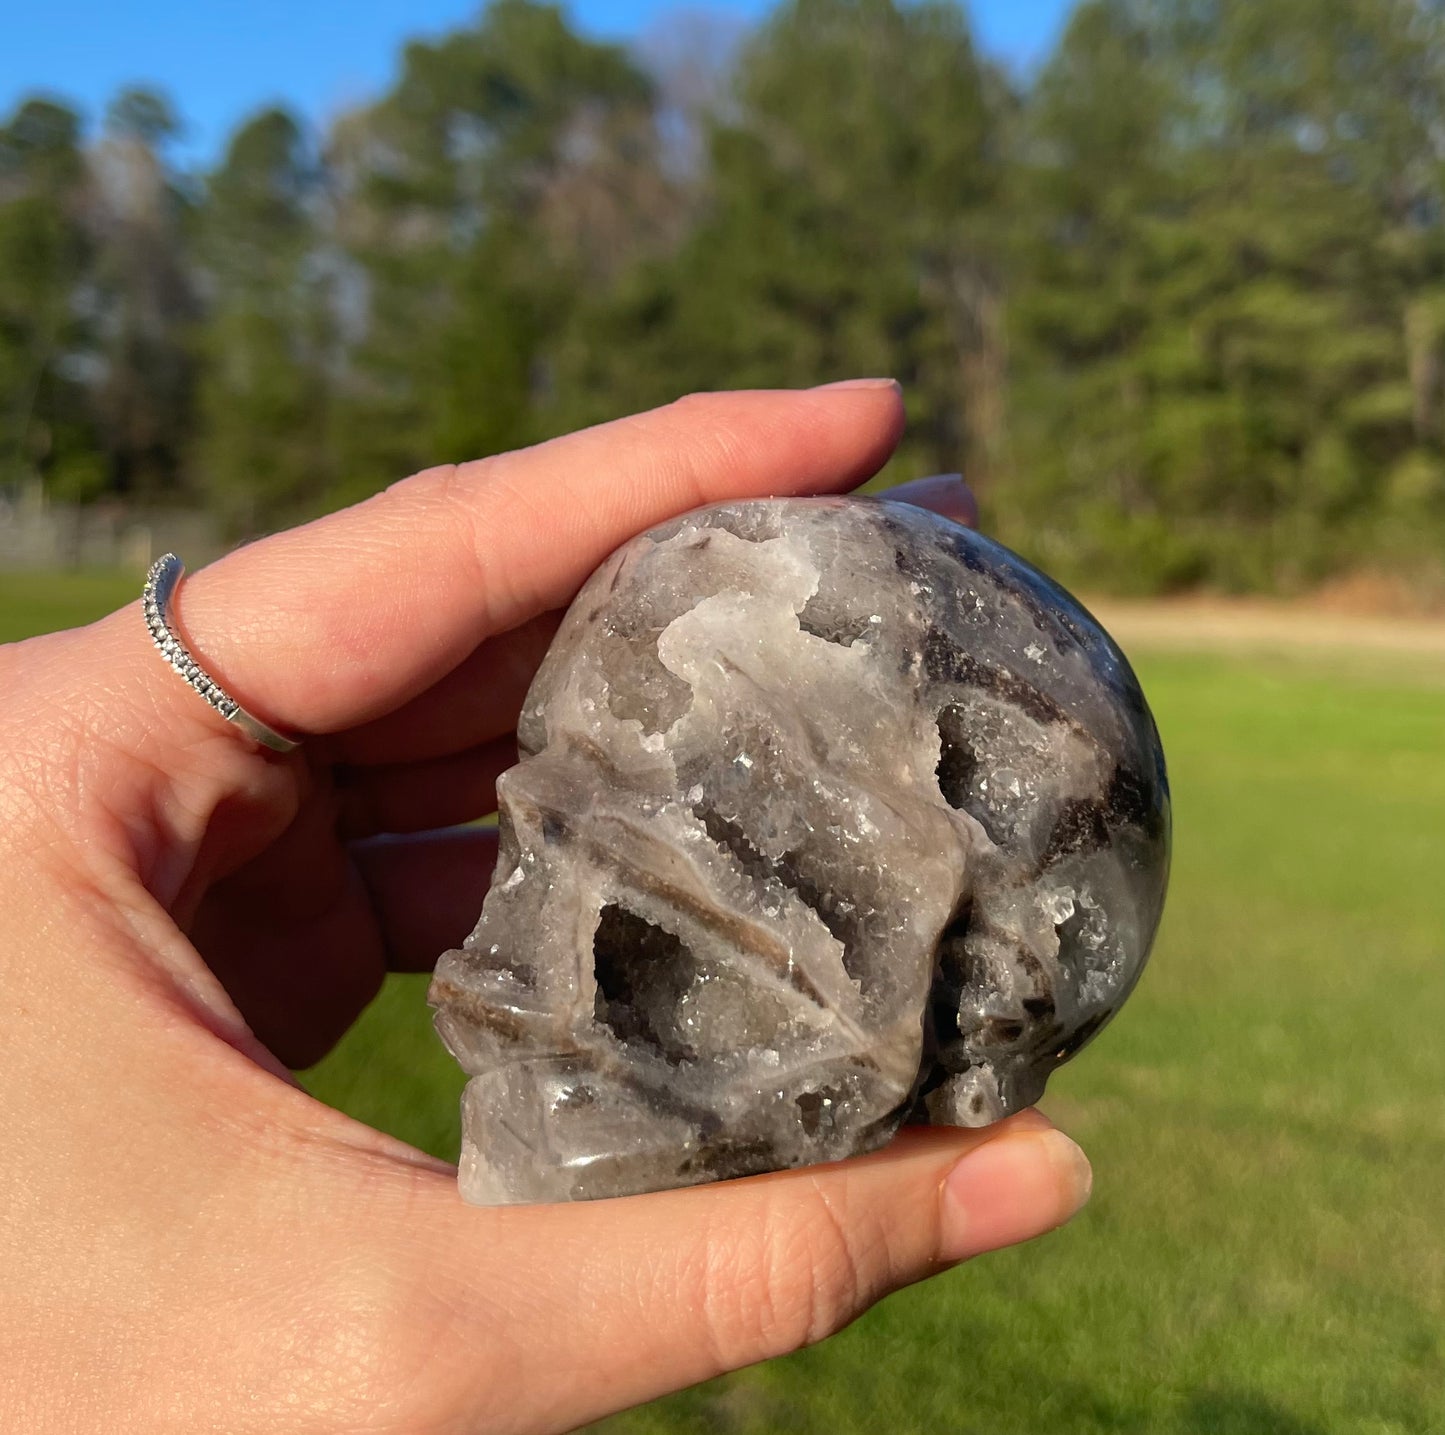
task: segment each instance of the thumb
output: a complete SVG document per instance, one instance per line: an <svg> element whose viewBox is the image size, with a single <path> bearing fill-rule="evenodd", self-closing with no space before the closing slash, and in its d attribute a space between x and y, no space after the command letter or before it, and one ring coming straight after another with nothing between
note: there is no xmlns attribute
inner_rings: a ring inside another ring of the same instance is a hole
<svg viewBox="0 0 1445 1435"><path fill-rule="evenodd" d="M798 1349L837 1331L884 1295L972 1256L1040 1235L1067 1220L1089 1196L1089 1167L1080 1149L1035 1111L986 1130L910 1129L884 1151L862 1159L696 1188L587 1204L480 1211L450 1203L432 1228L443 1241L436 1278L465 1287L447 1304L460 1315L448 1324L458 1349L447 1360L471 1371L470 1392L451 1387L471 1413L488 1408L495 1420L501 1390L511 1408L500 1426L530 1430L564 1429L727 1371ZM465 1428L467 1408L455 1410L458 1428Z"/></svg>

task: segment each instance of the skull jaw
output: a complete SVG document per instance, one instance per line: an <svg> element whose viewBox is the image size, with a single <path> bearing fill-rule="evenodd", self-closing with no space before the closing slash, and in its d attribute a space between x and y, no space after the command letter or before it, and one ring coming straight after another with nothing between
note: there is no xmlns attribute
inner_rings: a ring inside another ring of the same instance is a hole
<svg viewBox="0 0 1445 1435"><path fill-rule="evenodd" d="M543 1059L506 1065L470 1080L463 1096L463 1144L458 1177L463 1200L484 1206L605 1199L845 1159L886 1146L904 1122L908 1101L860 1121L860 1109L878 1110L880 1093L844 1092L846 1082L817 1073L799 1094L754 1106L735 1122L698 1121L650 1105L645 1090L581 1082L576 1061ZM954 1074L918 1100L911 1119L961 1128L983 1128L1028 1108L1042 1097L1048 1076L1033 1065L1004 1068L1001 1063Z"/></svg>
<svg viewBox="0 0 1445 1435"><path fill-rule="evenodd" d="M471 1079L462 1098L464 1140L459 1169L460 1192L467 1202L486 1206L601 1199L679 1187L841 1159L886 1145L901 1123L906 1104L880 1075L839 1061L824 1061L757 1100L755 1095L732 1119L662 1104L660 1091L604 1077L572 1057L520 1061Z"/></svg>

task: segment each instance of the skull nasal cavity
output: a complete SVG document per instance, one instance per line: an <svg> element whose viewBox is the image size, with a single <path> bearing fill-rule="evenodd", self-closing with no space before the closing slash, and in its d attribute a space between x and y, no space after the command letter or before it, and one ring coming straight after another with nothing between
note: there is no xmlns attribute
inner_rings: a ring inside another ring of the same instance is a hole
<svg viewBox="0 0 1445 1435"><path fill-rule="evenodd" d="M697 975L697 964L690 950L679 938L616 903L603 906L592 944L597 985L593 1014L598 1023L609 1027L621 1043L655 1053L672 1063L696 1059L696 1050L685 1040L678 1020L681 1001Z"/></svg>

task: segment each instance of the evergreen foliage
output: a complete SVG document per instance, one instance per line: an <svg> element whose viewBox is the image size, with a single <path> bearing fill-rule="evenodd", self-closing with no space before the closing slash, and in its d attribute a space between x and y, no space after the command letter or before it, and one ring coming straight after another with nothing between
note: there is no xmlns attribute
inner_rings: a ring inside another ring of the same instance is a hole
<svg viewBox="0 0 1445 1435"><path fill-rule="evenodd" d="M1445 13L1419 0L1082 0L1049 63L1023 88L981 59L955 0L787 0L734 47L704 25L643 57L578 35L559 8L532 0L495 0L470 28L407 48L392 91L316 136L278 108L247 119L210 175L179 175L169 155L178 122L163 97L140 89L118 95L95 141L61 102L29 99L0 123L0 485L40 484L57 498L209 503L239 536L366 494L413 468L495 452L703 387L814 383L866 372L897 375L908 394L910 433L887 477L965 467L1000 534L1065 577L1094 587L1296 589L1355 566L1439 574L1445 527Z"/></svg>

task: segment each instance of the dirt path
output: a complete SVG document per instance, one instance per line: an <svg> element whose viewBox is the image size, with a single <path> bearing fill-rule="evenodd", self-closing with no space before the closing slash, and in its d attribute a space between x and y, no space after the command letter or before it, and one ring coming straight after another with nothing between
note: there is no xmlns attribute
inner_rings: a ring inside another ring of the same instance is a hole
<svg viewBox="0 0 1445 1435"><path fill-rule="evenodd" d="M1278 603L1218 599L1136 602L1102 598L1087 604L1125 649L1184 649L1217 651L1315 653L1322 657L1373 655L1411 660L1445 672L1445 619L1354 614Z"/></svg>

